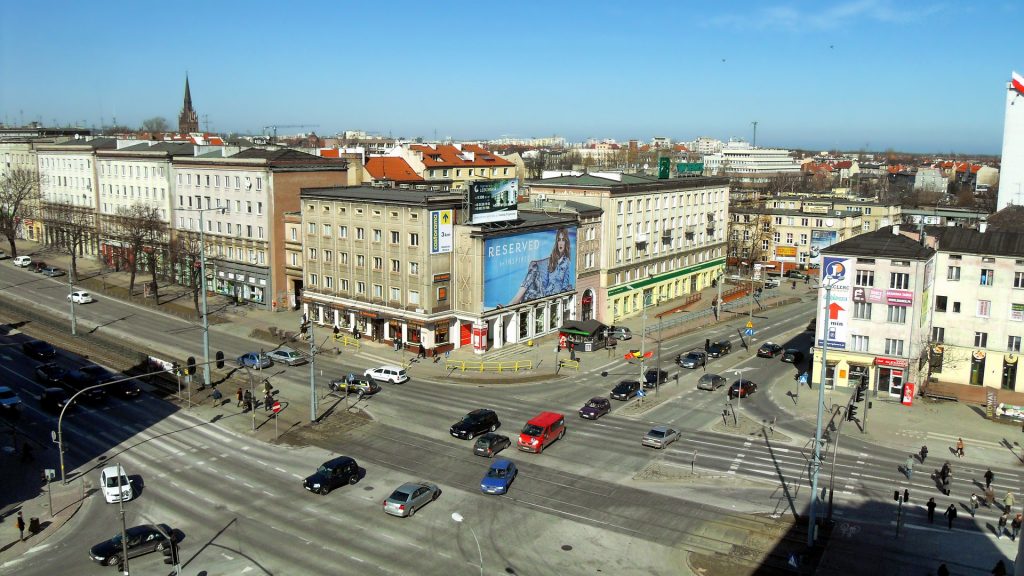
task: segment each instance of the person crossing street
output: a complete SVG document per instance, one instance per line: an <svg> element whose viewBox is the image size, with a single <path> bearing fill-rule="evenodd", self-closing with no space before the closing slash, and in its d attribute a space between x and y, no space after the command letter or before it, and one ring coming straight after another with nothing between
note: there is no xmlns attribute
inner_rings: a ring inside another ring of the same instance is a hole
<svg viewBox="0 0 1024 576"><path fill-rule="evenodd" d="M955 504L950 504L944 514L948 521L948 529L951 530L953 523L957 516L957 510Z"/></svg>

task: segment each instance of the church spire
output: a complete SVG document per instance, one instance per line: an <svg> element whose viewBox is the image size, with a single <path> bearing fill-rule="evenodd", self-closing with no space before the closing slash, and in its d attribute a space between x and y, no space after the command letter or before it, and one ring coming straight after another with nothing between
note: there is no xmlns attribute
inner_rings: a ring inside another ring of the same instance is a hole
<svg viewBox="0 0 1024 576"><path fill-rule="evenodd" d="M193 108L190 91L189 80L186 73L186 78L183 108L179 116L179 133L184 134L195 133L199 132L198 116L196 112Z"/></svg>
<svg viewBox="0 0 1024 576"><path fill-rule="evenodd" d="M186 73L186 78L184 98L184 110L192 110L192 104L190 92L189 81Z"/></svg>

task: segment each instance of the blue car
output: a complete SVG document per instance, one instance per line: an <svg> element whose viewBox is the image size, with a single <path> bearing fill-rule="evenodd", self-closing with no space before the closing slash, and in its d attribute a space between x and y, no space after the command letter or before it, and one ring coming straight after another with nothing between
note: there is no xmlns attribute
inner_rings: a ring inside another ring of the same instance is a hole
<svg viewBox="0 0 1024 576"><path fill-rule="evenodd" d="M265 354L250 352L238 357L237 361L238 367L249 367L253 368L266 369L272 366L273 364L272 360Z"/></svg>
<svg viewBox="0 0 1024 576"><path fill-rule="evenodd" d="M518 471L516 466L513 462L503 459L494 462L489 468L487 472L481 481L481 491L486 494L505 494L514 480Z"/></svg>

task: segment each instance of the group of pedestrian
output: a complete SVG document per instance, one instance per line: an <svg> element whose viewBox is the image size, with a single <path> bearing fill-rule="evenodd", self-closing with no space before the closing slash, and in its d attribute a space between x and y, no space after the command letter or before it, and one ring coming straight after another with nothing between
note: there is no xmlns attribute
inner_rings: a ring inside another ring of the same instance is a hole
<svg viewBox="0 0 1024 576"><path fill-rule="evenodd" d="M950 493L950 486L952 478L952 471L949 463L947 460L942 466L939 473L941 488L943 493L948 496Z"/></svg>
<svg viewBox="0 0 1024 576"><path fill-rule="evenodd" d="M1001 514L998 521L997 538L1001 539L1003 535L1008 531L1006 529L1008 522L1010 526L1010 534L1011 540L1015 541L1020 532L1022 524L1024 521L1024 514L1018 513L1010 520L1010 512L1004 510L1003 514Z"/></svg>

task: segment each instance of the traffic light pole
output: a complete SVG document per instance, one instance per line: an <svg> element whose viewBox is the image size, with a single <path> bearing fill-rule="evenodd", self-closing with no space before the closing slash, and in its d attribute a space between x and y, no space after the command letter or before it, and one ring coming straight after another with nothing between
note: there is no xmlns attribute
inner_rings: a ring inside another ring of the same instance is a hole
<svg viewBox="0 0 1024 576"><path fill-rule="evenodd" d="M835 467L838 451L839 442L841 435L841 428L846 418L841 418L836 431L836 439L833 451L831 466L829 485L829 492L827 516L828 521L832 519L833 511L833 492ZM836 412L837 416L843 407L839 407Z"/></svg>
<svg viewBox="0 0 1024 576"><path fill-rule="evenodd" d="M128 553L125 515L123 501L123 496L121 479L122 477L122 469L120 463L115 463L118 481L117 482L119 505L119 514L121 522L121 532L122 554L121 563L124 576L130 576ZM101 487L104 489L107 487Z"/></svg>
<svg viewBox="0 0 1024 576"><path fill-rule="evenodd" d="M818 483L821 466L821 446L823 411L825 399L824 392L827 380L827 352L828 342L829 312L832 285L823 283L822 286L826 291L824 308L822 316L821 341L821 371L819 387L815 435L814 442L814 458L812 464L812 488L810 499L807 545L810 549L814 546L817 534Z"/></svg>

